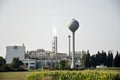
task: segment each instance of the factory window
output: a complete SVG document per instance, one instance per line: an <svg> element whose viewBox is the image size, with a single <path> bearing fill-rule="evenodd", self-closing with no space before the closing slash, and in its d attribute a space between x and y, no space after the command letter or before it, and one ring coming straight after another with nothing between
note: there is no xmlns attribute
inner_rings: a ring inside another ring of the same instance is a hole
<svg viewBox="0 0 120 80"><path fill-rule="evenodd" d="M30 63L30 65L34 65L36 63Z"/></svg>

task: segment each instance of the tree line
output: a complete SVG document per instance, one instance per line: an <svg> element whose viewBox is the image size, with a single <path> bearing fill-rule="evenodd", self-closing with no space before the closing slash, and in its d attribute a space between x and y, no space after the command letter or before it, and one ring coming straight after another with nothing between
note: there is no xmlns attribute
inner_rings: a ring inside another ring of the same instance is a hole
<svg viewBox="0 0 120 80"><path fill-rule="evenodd" d="M18 59L20 58L13 58L12 63L10 64L6 64L6 60L2 57L0 57L0 72L3 71L24 71L25 69L21 67L23 64L24 63L20 60Z"/></svg>
<svg viewBox="0 0 120 80"><path fill-rule="evenodd" d="M93 67L94 68L99 65L103 65L107 67L120 67L120 54L117 50L115 57L114 59L112 51L108 51L108 53L106 53L106 52L102 50L101 52L99 51L96 53L98 54L90 55L89 49L87 52L83 51L82 54L82 67L89 68Z"/></svg>
<svg viewBox="0 0 120 80"><path fill-rule="evenodd" d="M98 50L97 54L91 55L90 54L89 50L86 51L88 52L82 51L82 61L81 59L82 67L85 68L96 68L96 66L101 65L103 65L109 67L120 67L120 54L117 50L115 57L113 57L113 55L112 51L108 51L108 53L106 53L106 52L102 50L101 52L99 51ZM0 71L22 71L26 70L22 67L20 67L24 65L22 61L20 60L18 59L20 58L13 58L13 60L11 64L6 64L6 60L2 57L0 57ZM68 60L61 60L58 64L54 66L54 69L59 69L61 70L70 69L70 64Z"/></svg>

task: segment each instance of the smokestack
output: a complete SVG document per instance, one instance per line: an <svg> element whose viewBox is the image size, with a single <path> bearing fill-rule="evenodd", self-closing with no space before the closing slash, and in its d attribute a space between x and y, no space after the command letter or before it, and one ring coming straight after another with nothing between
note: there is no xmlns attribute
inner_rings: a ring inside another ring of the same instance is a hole
<svg viewBox="0 0 120 80"><path fill-rule="evenodd" d="M55 53L57 59L57 52L58 54L57 49L57 31L56 27L53 27L52 31L53 33L53 38L52 49L53 53Z"/></svg>
<svg viewBox="0 0 120 80"><path fill-rule="evenodd" d="M53 37L54 39L53 38L52 49L53 53L57 54L57 36Z"/></svg>
<svg viewBox="0 0 120 80"><path fill-rule="evenodd" d="M54 37L55 45L55 54L57 54L57 37Z"/></svg>

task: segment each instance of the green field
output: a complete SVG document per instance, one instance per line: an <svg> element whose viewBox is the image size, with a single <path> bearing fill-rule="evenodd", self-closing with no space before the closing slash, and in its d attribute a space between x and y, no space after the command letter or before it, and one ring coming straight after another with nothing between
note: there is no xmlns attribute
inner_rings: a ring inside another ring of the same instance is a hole
<svg viewBox="0 0 120 80"><path fill-rule="evenodd" d="M26 75L38 72L40 75L41 73L41 71L30 71L26 72L0 72L0 80L25 80L26 76ZM103 72L111 73L115 73L120 74L120 70L116 70L102 69L94 69L96 70L91 70L77 71L46 71L45 69L44 73L49 73L47 74L51 73L60 72L60 73L69 72L82 72L83 73L87 71L94 72L94 71L97 72L101 72L105 73ZM46 76L45 75L45 77L46 77ZM57 80L57 79L56 78L56 80Z"/></svg>

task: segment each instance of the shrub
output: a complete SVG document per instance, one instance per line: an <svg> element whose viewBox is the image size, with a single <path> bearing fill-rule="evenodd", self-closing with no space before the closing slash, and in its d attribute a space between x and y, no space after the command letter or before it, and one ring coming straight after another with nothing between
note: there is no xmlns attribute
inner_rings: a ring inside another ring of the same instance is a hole
<svg viewBox="0 0 120 80"><path fill-rule="evenodd" d="M43 80L120 80L120 74L116 72L105 72L91 71L58 71L54 72L49 72L45 73L45 79ZM26 76L26 80L42 80L41 77L41 73L40 72L38 73L33 73Z"/></svg>

